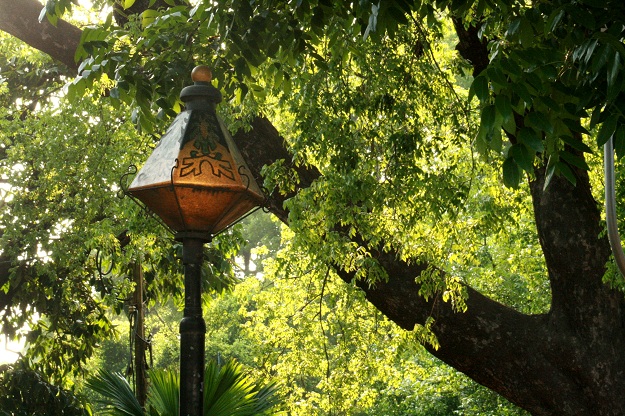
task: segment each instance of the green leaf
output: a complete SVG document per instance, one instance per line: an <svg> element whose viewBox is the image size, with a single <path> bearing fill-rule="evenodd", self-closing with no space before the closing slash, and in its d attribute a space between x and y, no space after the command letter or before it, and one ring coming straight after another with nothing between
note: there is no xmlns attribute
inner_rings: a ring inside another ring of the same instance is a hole
<svg viewBox="0 0 625 416"><path fill-rule="evenodd" d="M489 87L487 78L483 74L479 74L473 81L470 88L469 93L469 102L475 94L479 101L483 103L487 101L489 96Z"/></svg>
<svg viewBox="0 0 625 416"><path fill-rule="evenodd" d="M495 127L496 115L496 109L494 105L488 105L482 109L481 118L481 126L488 132L492 131Z"/></svg>
<svg viewBox="0 0 625 416"><path fill-rule="evenodd" d="M559 112L560 110L560 104L550 97L548 96L540 96L539 98L538 96L538 101L546 106L549 110L554 110L552 111Z"/></svg>
<svg viewBox="0 0 625 416"><path fill-rule="evenodd" d="M525 47L527 47L535 42L534 31L532 25L528 19L524 17L521 20L519 30L519 42Z"/></svg>
<svg viewBox="0 0 625 416"><path fill-rule="evenodd" d="M39 15L39 19L40 23L43 19L44 14L50 23L54 26L56 26L58 21L59 15L56 5L56 1L52 0L47 0L45 7Z"/></svg>
<svg viewBox="0 0 625 416"><path fill-rule="evenodd" d="M544 146L543 142L538 135L534 129L528 127L524 127L519 130L517 137L518 141L538 153L542 153L544 150Z"/></svg>
<svg viewBox="0 0 625 416"><path fill-rule="evenodd" d="M569 167L569 166L562 162L558 161L557 163L556 161L556 167L557 169L571 184L576 185L576 177Z"/></svg>
<svg viewBox="0 0 625 416"><path fill-rule="evenodd" d="M623 56L625 56L625 47L620 39L620 35L617 36L609 32L598 32L593 35L602 42L608 45L619 53ZM617 27L616 31L621 32L617 25L613 25Z"/></svg>
<svg viewBox="0 0 625 416"><path fill-rule="evenodd" d="M475 149L478 153L482 155L486 155L489 147L488 134L486 130L483 126L480 126L477 133L474 143L475 143Z"/></svg>
<svg viewBox="0 0 625 416"><path fill-rule="evenodd" d="M519 31L521 23L522 17L515 17L511 22L508 27L506 31L506 37L507 37L514 41L518 38Z"/></svg>
<svg viewBox="0 0 625 416"><path fill-rule="evenodd" d="M141 17L142 27L144 28L148 26L155 21L158 16L159 16L159 12L157 10L151 9L147 9L141 13Z"/></svg>
<svg viewBox="0 0 625 416"><path fill-rule="evenodd" d="M590 170L589 166L583 158L579 156L566 151L564 151L559 154L561 159L562 159L567 162L571 165L579 168L585 170Z"/></svg>
<svg viewBox="0 0 625 416"><path fill-rule="evenodd" d="M39 23L41 23L46 16L47 10L48 9L44 7L41 11L38 18Z"/></svg>
<svg viewBox="0 0 625 416"><path fill-rule="evenodd" d="M543 79L539 76L538 71L533 71L535 72L527 72L526 71L525 76L527 80L527 85L528 85L534 88L539 94L543 92Z"/></svg>
<svg viewBox="0 0 625 416"><path fill-rule="evenodd" d="M110 93L110 97L116 99L120 99L120 95L118 86L113 88L111 88Z"/></svg>
<svg viewBox="0 0 625 416"><path fill-rule="evenodd" d="M565 14L565 12L563 8L558 8L552 12L547 21L547 27L549 32L553 32L557 26L558 26Z"/></svg>
<svg viewBox="0 0 625 416"><path fill-rule="evenodd" d="M612 114L603 122L601 126L597 135L596 141L598 146L603 146L610 138L614 132L616 128L619 117L618 114Z"/></svg>
<svg viewBox="0 0 625 416"><path fill-rule="evenodd" d="M523 72L522 68L520 67L518 63L511 59L505 57L500 59L500 65L503 71L513 77L518 77L522 76Z"/></svg>
<svg viewBox="0 0 625 416"><path fill-rule="evenodd" d="M495 129L490 136L490 140L489 145L492 150L498 153L501 152L503 146L502 133L500 129Z"/></svg>
<svg viewBox="0 0 625 416"><path fill-rule="evenodd" d="M555 163L552 163L553 159L550 157L548 161L545 178L545 181L543 186L543 190L546 190L550 183L556 171L556 167Z"/></svg>
<svg viewBox="0 0 625 416"><path fill-rule="evenodd" d="M553 134L553 126L545 114L537 111L534 111L529 113L526 117L525 122L526 120L526 124L537 129L537 130L541 130L549 134Z"/></svg>
<svg viewBox="0 0 625 416"><path fill-rule="evenodd" d="M602 44L597 52L592 55L591 68L592 72L596 73L603 69L604 66L606 66L610 55L611 49L608 45Z"/></svg>
<svg viewBox="0 0 625 416"><path fill-rule="evenodd" d="M616 85L618 76L622 69L621 58L619 53L615 51L610 58L607 70L607 81L608 97L608 101L612 101L620 92L620 88Z"/></svg>
<svg viewBox="0 0 625 416"><path fill-rule="evenodd" d="M588 146L582 141L571 136L561 136L560 139L574 149L580 151L590 153L592 153L592 149Z"/></svg>
<svg viewBox="0 0 625 416"><path fill-rule="evenodd" d="M502 87L506 87L508 84L508 80L503 71L498 67L494 66L490 66L487 70L487 73L491 81L492 82Z"/></svg>
<svg viewBox="0 0 625 416"><path fill-rule="evenodd" d="M92 390L101 394L103 398L100 402L109 406L116 411L112 414L132 416L144 416L143 409L135 397L133 392L130 386L124 377L117 373L100 370L96 376L88 380L87 385Z"/></svg>
<svg viewBox="0 0 625 416"><path fill-rule="evenodd" d="M508 151L508 155L512 157L518 166L530 174L533 170L534 155L529 148L521 144L515 144L510 147Z"/></svg>
<svg viewBox="0 0 625 416"><path fill-rule="evenodd" d="M251 71L249 67L245 58L241 57L235 62L235 72L237 76L238 79L242 80L247 77L251 77Z"/></svg>
<svg viewBox="0 0 625 416"><path fill-rule="evenodd" d="M154 370L149 372L150 381L149 400L150 404L159 415L177 415L179 407L179 376L177 372L160 370Z"/></svg>
<svg viewBox="0 0 625 416"><path fill-rule="evenodd" d="M509 96L502 94L498 94L495 100L495 106L497 110L502 117L504 122L505 123L513 119L513 115L512 108Z"/></svg>
<svg viewBox="0 0 625 416"><path fill-rule="evenodd" d="M512 83L511 86L512 91L518 95L527 105L531 105L533 101L532 96L524 84L520 83Z"/></svg>
<svg viewBox="0 0 625 416"><path fill-rule="evenodd" d="M582 126L579 119L571 119L563 118L562 121L571 132L582 133L588 135L590 134L587 129Z"/></svg>
<svg viewBox="0 0 625 416"><path fill-rule="evenodd" d="M520 170L518 166L512 158L513 157L508 157L504 162L502 167L503 173L503 177L504 185L511 188L517 188L519 184L520 180Z"/></svg>
<svg viewBox="0 0 625 416"><path fill-rule="evenodd" d="M594 30L596 26L596 21L592 13L585 8L574 4L570 3L570 7L567 8L567 10L576 23L591 30Z"/></svg>

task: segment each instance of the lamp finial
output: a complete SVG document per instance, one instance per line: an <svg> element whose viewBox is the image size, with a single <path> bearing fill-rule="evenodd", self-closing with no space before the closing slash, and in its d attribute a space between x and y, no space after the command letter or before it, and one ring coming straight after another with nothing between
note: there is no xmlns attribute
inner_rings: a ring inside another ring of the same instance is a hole
<svg viewBox="0 0 625 416"><path fill-rule="evenodd" d="M204 82L209 83L212 79L212 72L209 66L201 65L194 68L191 73L191 77L194 82Z"/></svg>

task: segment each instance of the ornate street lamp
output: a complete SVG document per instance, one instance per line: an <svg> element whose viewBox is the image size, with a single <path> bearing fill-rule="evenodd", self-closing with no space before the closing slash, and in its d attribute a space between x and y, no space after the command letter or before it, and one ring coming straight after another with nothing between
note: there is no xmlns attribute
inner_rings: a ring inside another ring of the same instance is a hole
<svg viewBox="0 0 625 416"><path fill-rule="evenodd" d="M179 96L187 108L177 116L143 167L137 174L128 189L129 194L140 201L176 233L176 239L183 244L185 303L183 318L180 324L180 416L203 416L203 390L205 333L206 329L201 306L201 267L203 260L203 247L214 235L227 228L252 209L262 204L264 197L244 161L227 129L215 112L215 105L221 101L221 93L210 84L212 76L209 67L199 66L194 69L191 75L194 85L185 87Z"/></svg>

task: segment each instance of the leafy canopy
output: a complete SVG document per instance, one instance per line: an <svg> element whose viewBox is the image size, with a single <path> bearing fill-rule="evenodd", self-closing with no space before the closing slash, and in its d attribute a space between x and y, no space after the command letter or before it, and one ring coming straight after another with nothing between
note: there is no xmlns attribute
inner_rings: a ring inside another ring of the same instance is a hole
<svg viewBox="0 0 625 416"><path fill-rule="evenodd" d="M13 266L5 291L19 290L21 314L4 307L3 324L14 332L31 318L33 342L40 343L39 356L55 342L67 349L48 363L50 376L71 352L77 366L94 344L62 343L69 336L106 336L111 329L102 315L103 299L116 303L117 293L107 293L93 254L102 248L124 259L122 266L141 256L154 287L175 292L180 286L175 279L156 279L159 272L172 271L175 256L161 232L145 233L147 221L127 205L112 204L118 178L128 164L140 163L155 140L148 134L161 131L180 108L177 95L195 63L210 63L230 105L223 110L234 128L246 125L247 118L260 113L270 115L284 134L294 158L266 168L267 184L280 183L282 193L296 188L290 165L314 165L324 176L288 202L294 249L310 253L314 264L336 264L346 271L356 270L372 284L387 277L365 246L395 250L403 261L437 260L446 277L433 272L421 279L424 297L442 289L458 310L464 309L461 281L474 283L478 276L502 276L541 301L535 311L548 307L538 293L544 289L544 264L537 258L527 190L501 189L500 180L512 189L537 168L576 181L571 170L588 168L584 155L593 149L581 136L595 130L598 146L614 136L618 155L625 154L625 131L622 126L623 5L616 1L541 1L533 5L517 1L404 1L335 3L330 1L305 2L222 0L147 10L121 27L111 18L83 30L80 76L72 81L58 106L35 112L48 102L13 87L28 65L22 60L4 62L3 98L15 104L2 117L3 168L14 193L2 212L4 252ZM490 60L471 74L467 62L451 51L457 40L450 30L474 26L493 40L487 45ZM52 20L72 7L70 0L49 0L44 10ZM122 251L115 237L126 228L132 233L134 250ZM44 71L57 89L68 79L48 62ZM515 290L499 290L500 297L531 309ZM515 271L508 268L511 252L527 255ZM505 237L510 224L520 224L514 240ZM28 307L45 315L35 323ZM494 283L478 281L476 285L495 291ZM236 237L224 243L224 248L237 246ZM45 157L41 149L53 149L55 157ZM100 296L93 296L92 287L101 288ZM94 2L94 7L104 7L108 2ZM123 276L124 265L113 274Z"/></svg>
<svg viewBox="0 0 625 416"><path fill-rule="evenodd" d="M99 340L111 337L114 330L106 313L111 309L120 312L132 287L132 266L142 261L149 301L170 297L180 298L182 290L180 256L181 246L151 218L142 213L130 200L118 198L122 187L120 180L131 166L144 159L154 146L154 137L138 134L130 116L132 110L123 103L92 99L107 93L113 83L104 77L93 83L83 96L67 97L68 74L55 65L46 57L5 34L0 34L2 41L0 48L0 172L2 179L2 203L0 207L0 236L2 243L0 258L0 321L3 333L10 337L20 337L28 342L25 359L48 378L59 384L68 383L67 372L80 375L80 368L94 352ZM203 269L207 294L222 290L236 280L229 259L242 243L239 233L234 232L222 235L206 253L211 261Z"/></svg>

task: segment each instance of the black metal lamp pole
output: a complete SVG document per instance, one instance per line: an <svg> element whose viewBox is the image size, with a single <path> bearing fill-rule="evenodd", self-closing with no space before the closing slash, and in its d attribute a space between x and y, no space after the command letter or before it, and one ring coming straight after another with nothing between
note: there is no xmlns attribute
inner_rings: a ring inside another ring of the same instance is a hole
<svg viewBox="0 0 625 416"><path fill-rule="evenodd" d="M203 260L203 245L211 241L212 236L224 230L252 209L263 204L264 197L238 150L228 130L215 113L215 105L221 101L221 93L210 84L213 75L208 67L198 65L191 74L194 84L183 89L180 97L187 107L175 119L127 190L127 194L140 201L160 218L170 229L177 231L176 239L183 243L183 260L185 271L185 303L183 319L180 324L180 407L179 416L203 416L203 382L205 363L204 352L206 327L202 315L201 299L202 291L201 269Z"/></svg>
<svg viewBox="0 0 625 416"><path fill-rule="evenodd" d="M203 259L203 252L204 244L210 242L210 235L199 233L181 232L176 235L176 239L183 242L184 281L185 299L183 318L180 323L180 416L203 416L203 390L205 359L204 355L206 326L202 314L202 303L201 270Z"/></svg>

